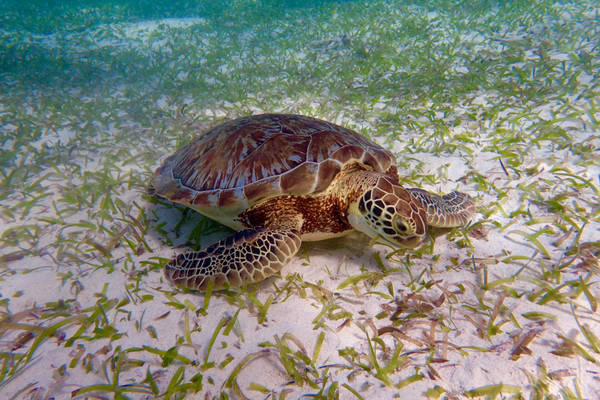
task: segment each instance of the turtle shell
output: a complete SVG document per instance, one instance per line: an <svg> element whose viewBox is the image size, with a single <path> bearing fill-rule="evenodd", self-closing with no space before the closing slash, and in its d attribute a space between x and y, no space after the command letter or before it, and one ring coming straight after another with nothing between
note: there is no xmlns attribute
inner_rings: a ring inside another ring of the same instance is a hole
<svg viewBox="0 0 600 400"><path fill-rule="evenodd" d="M326 190L345 163L358 161L379 172L384 172L396 162L395 157L385 149L358 133L326 121L300 115L263 114L239 118L210 129L166 159L162 166L158 168L152 181L149 192L190 207L207 216L235 229L240 229L241 225L235 219L241 212L266 199L282 195L314 195Z"/></svg>

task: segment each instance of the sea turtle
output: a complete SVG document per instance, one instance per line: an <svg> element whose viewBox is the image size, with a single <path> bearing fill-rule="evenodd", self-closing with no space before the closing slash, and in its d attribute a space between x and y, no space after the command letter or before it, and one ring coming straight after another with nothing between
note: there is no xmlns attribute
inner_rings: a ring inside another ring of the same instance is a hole
<svg viewBox="0 0 600 400"><path fill-rule="evenodd" d="M224 123L207 131L166 159L156 171L147 192L184 205L237 231L202 251L180 254L165 266L165 276L177 285L205 292L212 278L214 290L260 281L276 273L295 256L303 240L312 241L342 236L355 229L394 247L416 247L426 236L428 226L451 227L465 225L472 217L476 206L468 194L454 192L441 196L419 189L405 189L400 184L394 155L360 134L329 122L305 116L277 114L264 114L244 117Z"/></svg>

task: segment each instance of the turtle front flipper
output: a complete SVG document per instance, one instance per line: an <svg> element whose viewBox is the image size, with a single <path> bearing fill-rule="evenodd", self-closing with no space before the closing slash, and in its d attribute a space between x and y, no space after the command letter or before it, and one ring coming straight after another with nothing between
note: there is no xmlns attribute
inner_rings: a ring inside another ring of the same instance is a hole
<svg viewBox="0 0 600 400"><path fill-rule="evenodd" d="M191 252L182 254L171 260L165 267L165 276L176 285L199 291L206 291L211 279L214 279L213 290L226 289L230 287L238 287L245 283L253 283L261 281L281 270L293 257L299 250L301 243L301 233L295 229L288 229L276 230L263 227L258 227L239 231L199 252Z"/></svg>
<svg viewBox="0 0 600 400"><path fill-rule="evenodd" d="M464 193L455 191L442 196L428 192L424 190L416 188L409 188L408 190L412 197L421 203L426 212L428 225L435 227L441 227L445 228L456 227L465 225L473 218L475 211L475 203L469 195Z"/></svg>

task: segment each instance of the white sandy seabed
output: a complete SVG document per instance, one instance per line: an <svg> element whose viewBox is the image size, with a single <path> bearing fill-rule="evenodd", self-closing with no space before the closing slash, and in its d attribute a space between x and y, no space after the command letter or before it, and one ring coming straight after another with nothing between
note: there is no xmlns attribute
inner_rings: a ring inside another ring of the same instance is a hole
<svg viewBox="0 0 600 400"><path fill-rule="evenodd" d="M320 372L328 365L327 380L350 386L366 399L425 398L426 390L439 386L460 399L466 391L499 383L523 388L527 394L543 365L554 379L546 380L551 394L569 386L574 392L576 381L585 399L600 398L599 366L580 356L562 357L553 353L567 338L581 343L590 354L574 314L599 337L598 319L583 295L568 304L541 305L522 297L505 296L496 318L504 332L490 337L477 330L487 326L487 319L471 311L486 303L490 314L501 295L489 290L481 294L483 284L514 276L521 269L524 280L505 281L511 288L536 289L527 282L536 278L524 262L498 262L512 254L535 258L539 250L515 231L527 231L524 218L510 217L510 213L523 207L519 190L511 190L502 205L506 217L499 213L490 217L502 226L517 218L508 231L490 230L485 237L471 238L474 259L441 232L436 239L433 255L412 259L411 274L425 272L419 281L435 281L430 288L413 294L419 283L406 287L412 277L401 264L385 257L391 250L381 245L368 246L368 239L358 234L328 242L305 244L300 254L282 272L283 279L294 273L302 276L302 280L332 292L325 298L307 286L303 297L297 289L278 297L273 285L282 287L285 281L276 277L257 285L257 299L263 304L272 296L278 299L271 305L262 324L258 323L260 311L249 300L234 305L225 294L213 294L206 316L197 311L205 303L203 294L177 293L157 269L140 278L135 298L152 295L152 300L132 302L106 311L105 317L119 338L112 340L95 335L100 329L98 322L91 323L83 337L67 348L65 340L73 336L81 325L76 323L65 325L52 337L43 341L26 368L1 389L1 398L9 398L24 389L17 398L68 398L79 387L102 383L114 378L111 359L120 350L144 347L169 350L184 338L177 352L200 365L214 360L216 367L201 372L196 365L185 366L185 380L200 372L203 376L203 390L190 398L209 398L218 394L229 376L246 356L264 350L263 342L274 343L288 332L297 338L311 358L320 332L326 335L318 359L313 360ZM10 313L33 310L17 322L49 327L55 321L38 319L47 304L67 299L68 314L75 315L97 304L101 296L121 302L131 297L132 272L124 269L127 251L121 246L111 251L115 270L108 274L105 269L57 267L49 254L12 261L2 275L2 296L10 299ZM598 166L580 167L568 151L555 151L543 146L531 148L525 164L538 165L541 174L508 178L494 153L478 153L467 166L462 156L429 159L425 153L411 156L424 161L431 174L443 165L453 172L445 184L424 188L445 193L457 188L478 198L483 209L499 199L460 182L470 168L479 172L500 188L525 186L535 181L561 184L549 170L558 163L584 179L596 180L600 173ZM388 350L376 349L380 364L386 365L401 340L406 363L396 372L388 374L394 385L417 373L423 378L401 389L385 387L374 371L368 372L339 353L347 348L367 356L353 360L368 365L370 351L367 338L375 335L374 327L379 329L393 325L389 318L401 304L407 307L406 313L426 310L427 317L416 318L399 327L408 338L396 340L390 333L380 335ZM249 398L266 398L263 394L248 387L253 382L278 392L289 390L287 398L296 399L320 390L294 384L279 360L279 353L273 350L258 357L241 370L236 382ZM162 394L182 364L177 361L162 367L160 357L148 351L128 352L128 358L137 360L121 372L119 385L141 383L150 370ZM179 219L179 211L143 201L139 190L124 190L119 197L124 203L134 202L156 212L160 221L168 221L164 228L168 233ZM349 277L380 270L374 258L378 253L386 269L400 268L370 289L365 282L338 290L338 286ZM151 250L132 260L134 264L152 257L170 258L183 250L164 245L159 234L150 232L145 237ZM598 146L598 132L571 130L572 140ZM333 305L350 314L352 321L328 319L321 314L324 307ZM552 250L546 264L558 263L573 238L557 246L545 243ZM598 240L598 223L591 223L579 239L581 243ZM529 203L528 210L537 218L553 217L544 207ZM217 325L237 315L237 323L228 335ZM17 340L18 331L3 331L3 348ZM70 271L77 277L79 292L60 278ZM374 292L388 293L388 282L392 284L398 304ZM52 195L47 201L48 211L40 210L26 224L51 212ZM598 196L590 191L578 195L597 205ZM183 242L193 224L186 224L176 244ZM354 394L340 386L340 399L355 398ZM221 329L207 358L207 350L215 329ZM222 232L206 237L205 245L226 234ZM128 393L131 398L154 398L150 394ZM525 348L521 355L511 360L519 343ZM554 317L525 318L532 313L545 313ZM72 223L85 218L85 212L70 217ZM397 142L393 150L400 154L406 144ZM562 279L572 281L575 272L565 272ZM18 224L5 222L2 227L5 232ZM299 350L294 340L286 340L292 350ZM185 309L173 307L173 296ZM49 237L59 229L45 228ZM227 358L234 358L228 365L218 368ZM510 314L519 322L520 328L510 321ZM20 351L22 355L34 341L30 341ZM49 192L57 182L47 182ZM75 356L82 361L71 367ZM597 298L599 289L590 285ZM191 330L188 344L185 329ZM446 333L435 319L443 322ZM376 317L386 310L384 318Z"/></svg>

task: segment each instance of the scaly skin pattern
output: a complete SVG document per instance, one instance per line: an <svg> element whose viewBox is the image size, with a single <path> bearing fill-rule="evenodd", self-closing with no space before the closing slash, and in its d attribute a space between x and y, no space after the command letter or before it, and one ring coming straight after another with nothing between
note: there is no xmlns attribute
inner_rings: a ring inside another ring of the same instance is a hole
<svg viewBox="0 0 600 400"><path fill-rule="evenodd" d="M183 254L170 261L165 269L165 275L177 285L203 291L212 283L213 289L222 289L260 281L280 270L297 252L302 240L323 240L358 230L393 247L416 247L426 238L428 225L449 227L466 224L474 213L474 204L468 195L456 192L441 197L418 189L405 189L400 185L395 156L381 146L356 132L329 122L299 115L265 114L249 116L226 122L203 133L166 159L156 171L147 192L187 206L239 232L212 245L203 251Z"/></svg>
<svg viewBox="0 0 600 400"><path fill-rule="evenodd" d="M205 292L212 279L214 291L261 281L281 270L298 251L302 240L316 240L341 234L357 229L373 237L378 237L394 247L416 247L426 237L429 220L436 226L456 226L466 223L472 215L474 204L468 195L456 192L442 197L419 189L405 189L397 183L396 171L392 167L387 173L375 172L360 163L351 163L345 166L326 191L316 196L282 196L273 198L254 206L240 214L240 220L247 228L228 237L202 251L182 254L170 261L165 269L165 276L177 285Z"/></svg>
<svg viewBox="0 0 600 400"><path fill-rule="evenodd" d="M425 209L427 215L428 225L435 227L442 227L446 228L462 226L467 224L472 218L475 212L475 203L469 195L464 193L455 191L442 196L436 195L421 189L413 188L407 189L413 198L419 201Z"/></svg>
<svg viewBox="0 0 600 400"><path fill-rule="evenodd" d="M274 231L264 227L240 231L210 246L205 251L184 253L171 260L165 267L165 276L176 285L199 291L206 291L212 278L214 290L224 289L241 286L245 283L259 282L276 273L280 270L290 261L300 248L301 240L298 230L284 230Z"/></svg>

